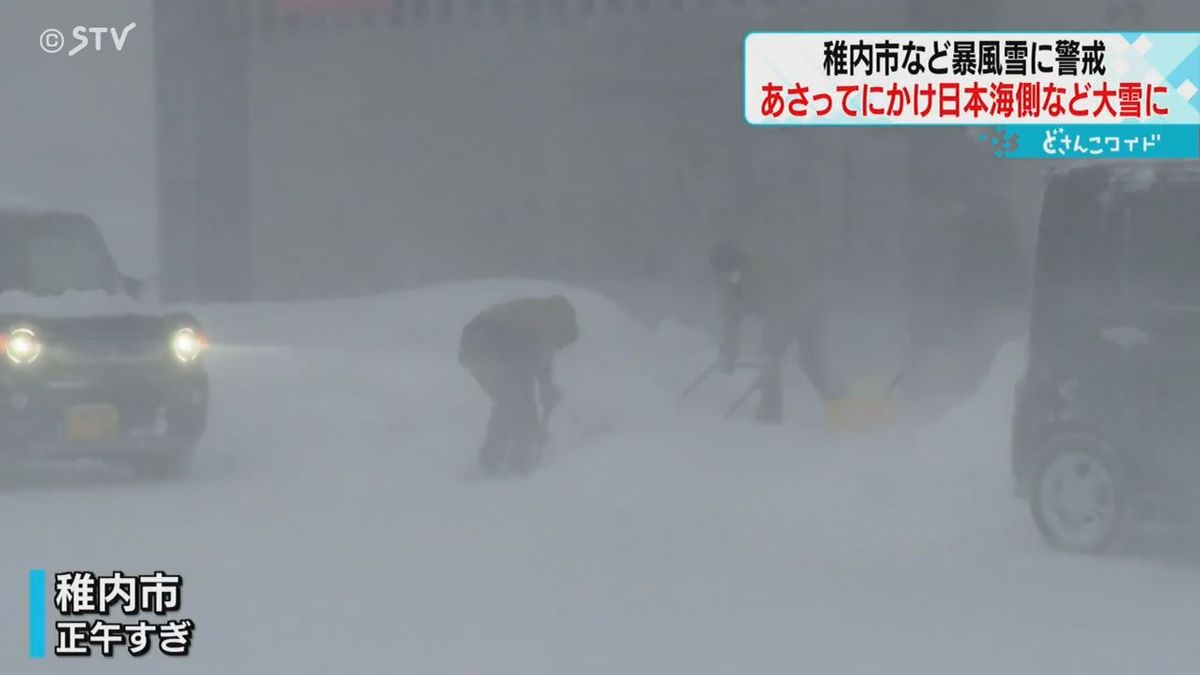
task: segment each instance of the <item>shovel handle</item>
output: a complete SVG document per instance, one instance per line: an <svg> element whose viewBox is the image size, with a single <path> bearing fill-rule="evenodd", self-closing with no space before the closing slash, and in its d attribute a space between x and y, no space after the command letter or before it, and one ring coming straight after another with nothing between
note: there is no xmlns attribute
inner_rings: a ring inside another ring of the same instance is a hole
<svg viewBox="0 0 1200 675"><path fill-rule="evenodd" d="M712 373L716 371L720 364L720 360L719 359L715 361L694 380L681 394L681 400L687 399L693 391L709 377Z"/></svg>
<svg viewBox="0 0 1200 675"><path fill-rule="evenodd" d="M681 394L681 400L687 399L694 391L701 384L719 368L720 364L720 359L718 359L695 379ZM752 363L738 363L734 364L734 369L745 369L758 368L760 364Z"/></svg>
<svg viewBox="0 0 1200 675"><path fill-rule="evenodd" d="M731 417L749 398L752 394L760 388L761 383L761 379L756 379L754 383L736 400L730 406L725 413L724 417L727 418Z"/></svg>

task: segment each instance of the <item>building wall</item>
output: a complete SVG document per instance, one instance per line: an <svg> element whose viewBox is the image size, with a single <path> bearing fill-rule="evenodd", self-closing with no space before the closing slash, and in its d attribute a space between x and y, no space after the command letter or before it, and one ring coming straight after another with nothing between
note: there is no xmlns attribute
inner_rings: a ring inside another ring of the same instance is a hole
<svg viewBox="0 0 1200 675"><path fill-rule="evenodd" d="M544 276L580 270L584 256L638 267L647 225L667 219L662 191L672 168L662 133L673 111L671 83L654 92L655 81L632 82L649 39L596 26L433 25L377 27L302 35L271 35L256 41L252 54L251 102L257 235L262 289L268 295L370 290L471 275L517 274ZM737 129L732 107L726 125Z"/></svg>
<svg viewBox="0 0 1200 675"><path fill-rule="evenodd" d="M255 41L253 73L254 148L263 158L255 166L258 250L265 288L274 292L331 274L329 267L371 268L371 284L390 285L437 274L421 251L475 254L477 264L500 271L525 252L512 250L515 233L578 213L621 233L628 249L654 251L646 221L690 220L702 236L734 220L729 192L754 164L747 153L730 84L739 78L740 34L753 27L847 28L905 24L903 3L876 2L869 11L808 3L749 3L743 8L713 0L705 20L692 11L633 13L555 32L461 28L431 25ZM99 220L122 262L140 275L155 272L156 228L151 0L19 0L7 4L0 28L0 58L9 95L0 108L0 192L21 194L91 213ZM1167 28L1200 24L1200 3L1181 0L1146 0L1140 13L1128 2L1018 0L990 5L992 17L948 3L931 5L920 25L1102 28L1122 24ZM138 22L123 53L44 54L35 43L41 29L86 24L120 24ZM1027 247L1031 246L1044 166L1005 162L1013 202ZM816 208L822 221L848 220L838 206L839 170L828 163L803 186L821 185L803 201L806 214ZM843 151L831 139L800 131L774 147L780 152L831 161ZM402 236L363 236L359 246L340 220L350 204L377 223L396 224ZM447 223L496 222L488 236L456 243L446 235ZM612 245L631 268L666 268L662 252L639 256ZM667 185L670 174L679 203L645 198L646 185ZM327 257L304 259L309 238L328 239ZM429 199L449 183L461 186L455 199ZM678 246L692 246L693 233L680 223ZM699 75L682 84L663 86L690 69ZM642 105L613 105L619 97L641 97ZM726 100L700 111L688 101ZM543 263L569 269L574 261L557 260ZM594 119L586 124L577 112L584 107ZM454 134L439 135L442 125L454 126ZM556 186L548 191L531 190L538 183ZM662 99L675 117L660 114ZM415 124L416 131L398 133L404 124ZM575 105L576 115L556 114Z"/></svg>
<svg viewBox="0 0 1200 675"><path fill-rule="evenodd" d="M0 103L0 191L85 212L97 219L124 267L140 276L154 273L156 247L154 150L153 43L150 21L150 0L11 0L4 5L0 31L0 79L5 87ZM49 55L40 50L37 39L44 29L54 27L69 35L73 25L122 26L136 21L121 53L84 51L71 58L65 51Z"/></svg>

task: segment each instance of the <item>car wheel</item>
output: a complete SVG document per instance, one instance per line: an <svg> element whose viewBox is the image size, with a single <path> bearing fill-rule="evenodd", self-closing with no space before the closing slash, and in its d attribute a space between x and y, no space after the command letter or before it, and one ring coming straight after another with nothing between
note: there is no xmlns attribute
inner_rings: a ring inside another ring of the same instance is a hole
<svg viewBox="0 0 1200 675"><path fill-rule="evenodd" d="M1114 463L1107 453L1086 443L1079 443L1051 450L1035 474L1031 504L1033 517L1042 536L1049 544L1061 550L1080 553L1097 553L1112 549L1128 523L1127 501L1121 490Z"/></svg>

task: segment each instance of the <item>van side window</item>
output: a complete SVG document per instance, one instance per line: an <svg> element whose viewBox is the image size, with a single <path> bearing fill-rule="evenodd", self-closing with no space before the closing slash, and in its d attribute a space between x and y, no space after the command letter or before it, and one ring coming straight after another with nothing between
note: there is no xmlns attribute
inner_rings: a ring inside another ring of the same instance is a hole
<svg viewBox="0 0 1200 675"><path fill-rule="evenodd" d="M1115 258L1121 287L1118 300L1140 304L1200 310L1200 285L1196 271L1200 266L1200 197L1179 187L1168 187L1140 193L1123 201L1117 208L1116 228L1120 232L1119 255Z"/></svg>

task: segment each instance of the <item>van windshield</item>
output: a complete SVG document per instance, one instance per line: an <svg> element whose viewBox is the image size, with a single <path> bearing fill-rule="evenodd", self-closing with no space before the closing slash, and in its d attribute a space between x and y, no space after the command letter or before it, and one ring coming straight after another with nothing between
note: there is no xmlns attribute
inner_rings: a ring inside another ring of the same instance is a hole
<svg viewBox="0 0 1200 675"><path fill-rule="evenodd" d="M52 214L48 215L0 215L0 292L19 291L41 296L59 295L69 291L103 290L115 293L120 287L116 267L94 223L80 216Z"/></svg>

